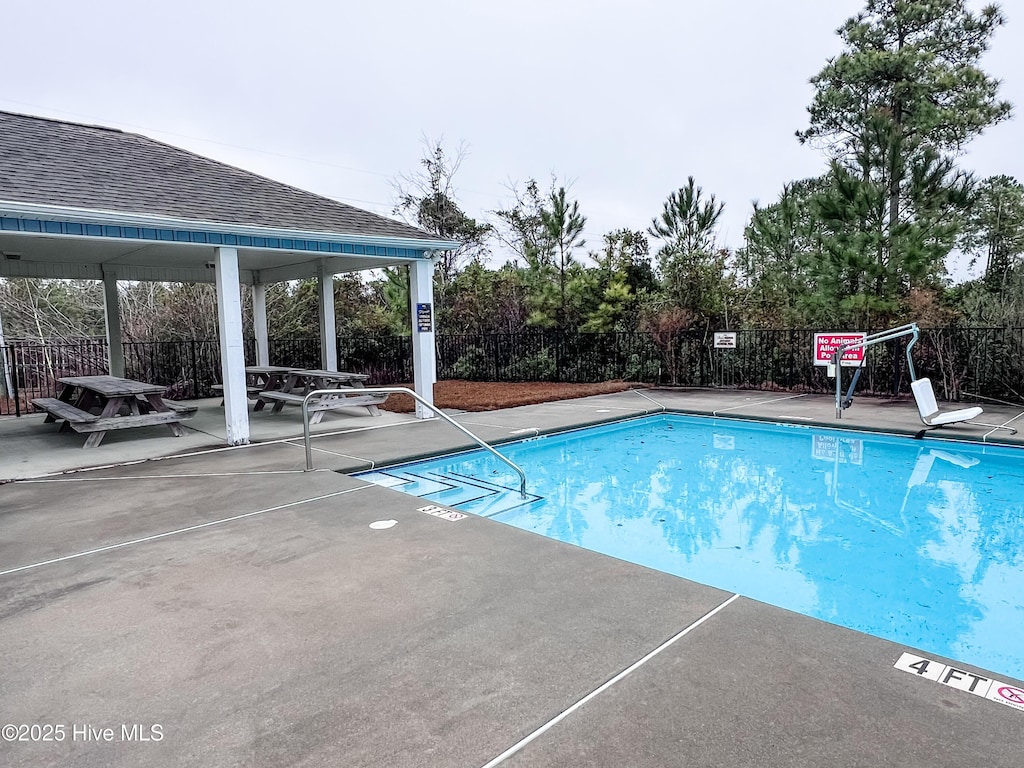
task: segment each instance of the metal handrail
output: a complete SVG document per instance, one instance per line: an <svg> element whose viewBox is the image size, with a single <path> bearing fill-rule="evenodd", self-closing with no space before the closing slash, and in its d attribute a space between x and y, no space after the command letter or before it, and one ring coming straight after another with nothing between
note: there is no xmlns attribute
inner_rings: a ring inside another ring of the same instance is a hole
<svg viewBox="0 0 1024 768"><path fill-rule="evenodd" d="M841 365L842 357L847 351L855 349L862 349L875 344L908 335L913 336L906 349L906 356L912 381L916 378L911 353L911 349L917 341L919 336L919 329L916 323L912 322L901 326L867 335L860 341L839 345L833 354L833 364L835 369L836 391L836 418L841 418L843 410ZM856 383L856 375L847 399L852 401L852 390ZM863 368L863 359L859 367Z"/></svg>
<svg viewBox="0 0 1024 768"><path fill-rule="evenodd" d="M406 394L469 437L481 447L488 451L515 471L520 476L520 492L523 499L527 497L525 473L520 467L477 436L410 389L402 387L349 388L343 389L317 389L306 394L301 405L306 456L306 471L312 471L313 467L308 405L312 397L327 394Z"/></svg>

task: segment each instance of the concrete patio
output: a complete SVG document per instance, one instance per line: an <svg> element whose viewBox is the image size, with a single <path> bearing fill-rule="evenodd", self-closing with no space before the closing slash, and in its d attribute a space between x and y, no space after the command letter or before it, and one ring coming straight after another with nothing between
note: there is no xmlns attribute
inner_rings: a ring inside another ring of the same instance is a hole
<svg viewBox="0 0 1024 768"><path fill-rule="evenodd" d="M278 766L705 766L1018 765L1024 712L892 668L904 647L473 516L453 522L419 512L423 501L346 476L345 472L468 447L469 441L446 424L397 416L331 415L316 428L314 472L307 472L297 413L253 421L259 445L217 450L216 401L206 401L182 438L140 434L84 452L80 435L57 434L38 418L0 422L0 478L20 480L0 486L0 644L5 650L0 686L3 724L66 725L62 742L0 742L0 764L15 766ZM831 398L750 392L644 390L455 417L490 443L671 408L686 412L916 434L921 428L913 403L860 400L837 423ZM924 436L992 441L985 428L960 426ZM986 407L985 420L998 423L1019 417L1022 409ZM371 521L396 519L392 529L372 530ZM108 465L73 473L77 463ZM1023 445L1020 434L999 441Z"/></svg>
<svg viewBox="0 0 1024 768"><path fill-rule="evenodd" d="M916 435L924 428L910 397L895 399L858 398L840 420L835 417L834 399L826 395L800 395L755 391L682 389L639 389L621 393L479 413L450 412L459 422L492 444L543 433L667 410L725 417ZM183 423L189 434L176 439L162 426L110 432L98 448L83 450L84 436L76 433L58 433L56 425L43 423L44 414L0 419L0 482L208 451L252 450L248 447L224 449L226 435L219 398L188 401L199 408L194 416ZM350 473L383 463L394 463L447 451L473 447L474 443L438 420L424 422L407 415L381 411L380 417L371 417L362 407L326 412L323 421L311 427L316 455L330 457L316 465ZM927 432L927 436L945 439L1024 445L1024 409L1005 405L985 405L984 421L1008 424L1022 430L1017 435L964 424ZM282 443L302 449L302 422L298 408L290 408L273 415L269 409L248 413L253 444ZM397 439L391 429L401 426L403 436ZM431 438L421 446L420 436Z"/></svg>

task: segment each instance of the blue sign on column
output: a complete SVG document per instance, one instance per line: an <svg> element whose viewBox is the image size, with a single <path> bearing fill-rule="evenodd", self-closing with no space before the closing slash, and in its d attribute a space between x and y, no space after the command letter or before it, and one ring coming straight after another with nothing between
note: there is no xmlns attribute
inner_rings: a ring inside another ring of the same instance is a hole
<svg viewBox="0 0 1024 768"><path fill-rule="evenodd" d="M432 332L432 305L429 303L416 303L416 320L418 332Z"/></svg>

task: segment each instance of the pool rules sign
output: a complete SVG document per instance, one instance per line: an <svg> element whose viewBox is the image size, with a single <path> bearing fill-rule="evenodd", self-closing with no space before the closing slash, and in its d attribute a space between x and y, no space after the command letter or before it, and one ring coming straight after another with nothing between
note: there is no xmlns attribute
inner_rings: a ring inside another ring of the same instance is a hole
<svg viewBox="0 0 1024 768"><path fill-rule="evenodd" d="M431 303L416 303L416 324L418 332L430 332L433 330L432 307Z"/></svg>

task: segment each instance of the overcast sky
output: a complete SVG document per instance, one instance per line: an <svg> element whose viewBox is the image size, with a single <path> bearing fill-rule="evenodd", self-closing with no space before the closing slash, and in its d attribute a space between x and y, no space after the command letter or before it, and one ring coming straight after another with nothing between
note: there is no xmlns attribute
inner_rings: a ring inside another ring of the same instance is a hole
<svg viewBox="0 0 1024 768"><path fill-rule="evenodd" d="M506 2L439 0L243 2L181 0L157 4L123 0L7 3L1 57L0 109L117 127L146 135L369 210L391 214L396 176L416 170L425 138L443 139L453 153L463 142L469 150L455 184L465 212L480 219L510 202L508 184L534 177L546 185L553 174L566 183L587 217L587 247L598 247L602 234L621 227L645 230L670 192L694 175L698 185L726 204L720 235L721 244L739 248L752 201L773 202L785 182L823 172L822 155L795 141L813 93L808 81L841 46L834 29L864 6L862 0L629 0L510 0ZM1004 83L1002 93L1024 116L1024 0L1001 0L1009 23L998 32L983 66ZM1017 117L974 140L961 164L982 177L1002 172L1024 180L1024 117Z"/></svg>

